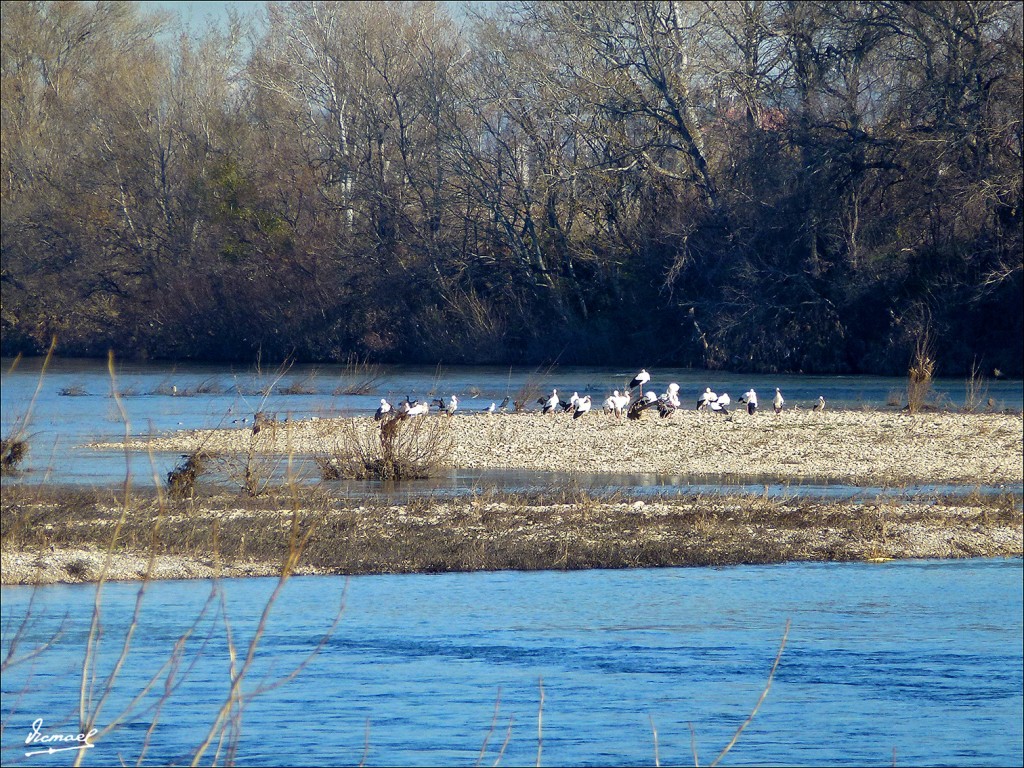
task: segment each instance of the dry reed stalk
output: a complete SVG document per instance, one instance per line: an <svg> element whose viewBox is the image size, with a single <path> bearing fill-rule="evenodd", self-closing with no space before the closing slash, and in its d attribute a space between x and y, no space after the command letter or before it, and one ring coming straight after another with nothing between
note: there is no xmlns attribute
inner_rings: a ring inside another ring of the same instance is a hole
<svg viewBox="0 0 1024 768"><path fill-rule="evenodd" d="M342 382L333 391L334 395L363 395L371 393L382 377L382 369L380 365L371 362L366 358L360 359L358 355L350 354L346 360L344 369L341 374Z"/></svg>
<svg viewBox="0 0 1024 768"><path fill-rule="evenodd" d="M496 727L500 709L501 689L499 686L496 697L494 711L489 729L485 736L475 765L479 766L485 754L490 739L493 734Z"/></svg>
<svg viewBox="0 0 1024 768"><path fill-rule="evenodd" d="M538 743L537 748L536 767L540 768L542 755L543 741L543 709L545 697L543 682L543 676L538 678L539 694L537 723L537 734Z"/></svg>
<svg viewBox="0 0 1024 768"><path fill-rule="evenodd" d="M929 335L926 329L919 337L915 347L914 356L908 372L907 399L908 403L907 408L912 413L920 412L925 406L930 393L936 362L933 355Z"/></svg>
<svg viewBox="0 0 1024 768"><path fill-rule="evenodd" d="M549 377L555 366L552 364L542 371L538 369L532 374L528 376L513 398L513 407L516 412L525 411L528 405L536 402L541 393L541 387L544 381Z"/></svg>
<svg viewBox="0 0 1024 768"><path fill-rule="evenodd" d="M965 383L965 399L963 411L972 413L980 410L982 406L988 399L988 386L984 376L981 374L979 366L976 359L972 361L971 372Z"/></svg>
<svg viewBox="0 0 1024 768"><path fill-rule="evenodd" d="M756 704L746 719L737 729L730 741L710 764L711 767L717 766L724 757L736 743L745 728L750 724L766 698L774 678L786 644L791 625L791 620L787 619L783 636L764 688Z"/></svg>

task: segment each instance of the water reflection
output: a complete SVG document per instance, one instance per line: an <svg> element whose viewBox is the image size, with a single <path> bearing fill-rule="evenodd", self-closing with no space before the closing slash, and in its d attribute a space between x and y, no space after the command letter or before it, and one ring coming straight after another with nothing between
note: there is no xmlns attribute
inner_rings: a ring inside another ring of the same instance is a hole
<svg viewBox="0 0 1024 768"><path fill-rule="evenodd" d="M380 481L334 481L324 484L336 494L351 497L383 496L399 499L422 496L455 497L494 491L520 493L570 493L579 491L598 496L613 496L627 491L631 496L666 497L735 494L759 494L767 498L814 497L841 499L888 497L902 498L967 495L973 493L988 495L1024 493L1024 485L966 486L931 484L900 486L859 486L840 483L824 478L806 478L799 480L769 476L664 474L652 473L627 473L589 474L500 469L475 471L453 470L446 475L424 480L384 482Z"/></svg>

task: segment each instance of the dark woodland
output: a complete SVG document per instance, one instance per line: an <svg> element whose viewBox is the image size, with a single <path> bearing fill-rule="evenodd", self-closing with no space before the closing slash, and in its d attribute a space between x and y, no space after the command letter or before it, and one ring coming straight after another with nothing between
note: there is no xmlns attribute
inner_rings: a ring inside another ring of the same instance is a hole
<svg viewBox="0 0 1024 768"><path fill-rule="evenodd" d="M184 28L145 3L2 3L2 353L43 353L55 335L62 355L220 361L274 360L448 363L673 365L756 372L904 374L917 345L930 343L941 375L1022 371L1022 83L1022 4L1015 2L837 2L746 0L735 2L514 2L459 8L443 3L280 3L205 29Z"/></svg>

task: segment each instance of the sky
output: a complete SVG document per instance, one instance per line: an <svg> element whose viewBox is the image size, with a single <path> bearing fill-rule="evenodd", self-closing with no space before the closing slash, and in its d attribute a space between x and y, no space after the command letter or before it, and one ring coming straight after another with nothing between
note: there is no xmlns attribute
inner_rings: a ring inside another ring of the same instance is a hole
<svg viewBox="0 0 1024 768"><path fill-rule="evenodd" d="M227 16L227 7L232 6L244 12L254 12L263 6L263 2L256 0L228 0L221 2L211 0L204 2L200 0L143 0L140 4L143 8L147 7L160 8L180 16L186 23L199 27L203 27L210 21L220 22L225 20Z"/></svg>
<svg viewBox="0 0 1024 768"><path fill-rule="evenodd" d="M183 21L201 29L210 21L221 22L227 18L226 10L230 5L246 13L252 13L260 9L265 4L260 0L191 0L141 0L140 5L162 8L181 16ZM454 18L458 18L461 8L465 3L460 0L449 0L446 4L452 9ZM475 0L471 5L483 6L492 4Z"/></svg>

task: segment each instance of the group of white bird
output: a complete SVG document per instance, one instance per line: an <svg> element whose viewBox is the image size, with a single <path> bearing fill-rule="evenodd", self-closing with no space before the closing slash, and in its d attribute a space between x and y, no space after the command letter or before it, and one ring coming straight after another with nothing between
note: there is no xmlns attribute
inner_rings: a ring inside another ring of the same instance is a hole
<svg viewBox="0 0 1024 768"><path fill-rule="evenodd" d="M642 388L652 380L650 374L643 368L628 384L625 391L616 390L603 401L603 410L620 419L624 413L630 419L639 419L644 411L650 408L657 408L661 417L667 417L680 408L679 384L671 382L662 395L649 391L645 394ZM562 400L554 388L550 396L538 398L537 403L542 406L542 413L571 412L574 419L581 418L593 409L590 395L581 396L576 392L567 400ZM408 395L406 400L395 407L382 397L374 418L379 421L391 414L406 418L429 414L431 403L411 399ZM717 394L709 386L697 398L696 409L728 415L731 399L728 393ZM441 412L451 416L459 409L459 398L453 394L447 402L435 398L432 403ZM739 402L745 405L749 415L755 414L758 407L757 392L752 388L741 396ZM772 403L774 412L780 414L786 401L777 386ZM499 407L494 401L484 411L490 414L506 410L511 399L506 396ZM812 411L822 412L825 407L824 397L820 396ZM633 399L633 390L638 390L637 398ZM519 410L519 402L514 405Z"/></svg>
<svg viewBox="0 0 1024 768"><path fill-rule="evenodd" d="M375 420L379 421L391 414L404 418L409 418L428 414L432 404L438 407L439 411L451 416L459 409L459 398L453 394L447 403L441 399L435 399L430 403L425 401L413 400L409 396L395 408L385 398L381 398L380 404L375 413Z"/></svg>

